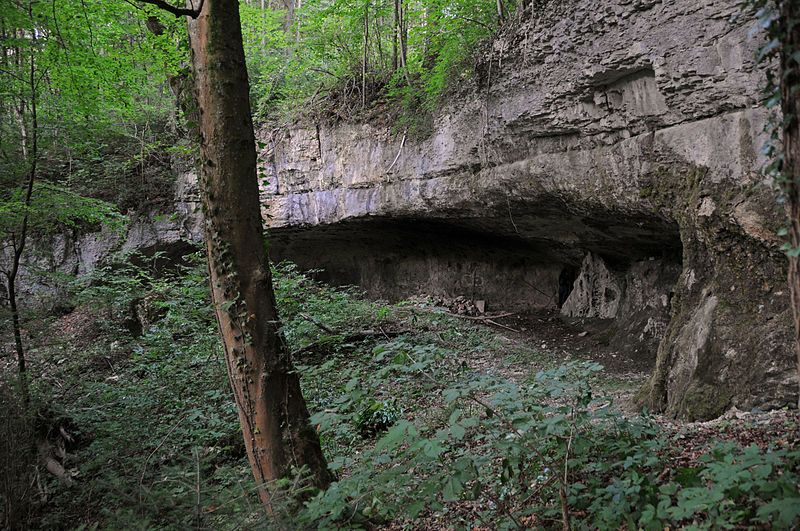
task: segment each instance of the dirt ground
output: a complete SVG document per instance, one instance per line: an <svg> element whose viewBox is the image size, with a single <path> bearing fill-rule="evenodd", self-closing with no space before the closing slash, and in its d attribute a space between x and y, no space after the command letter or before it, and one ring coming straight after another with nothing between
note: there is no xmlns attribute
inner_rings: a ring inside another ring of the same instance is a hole
<svg viewBox="0 0 800 531"><path fill-rule="evenodd" d="M512 337L556 354L561 353L568 357L593 360L603 365L610 374L621 376L643 375L650 372L655 364L655 353L644 350L622 350L611 344L608 339L614 321L597 319L566 319L561 317L557 311L536 312L515 314L492 320L515 331L498 327Z"/></svg>

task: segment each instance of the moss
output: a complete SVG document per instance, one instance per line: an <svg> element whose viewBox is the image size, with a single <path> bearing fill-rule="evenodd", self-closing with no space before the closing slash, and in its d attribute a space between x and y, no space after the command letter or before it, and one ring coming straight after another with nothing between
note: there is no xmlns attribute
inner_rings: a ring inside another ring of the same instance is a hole
<svg viewBox="0 0 800 531"><path fill-rule="evenodd" d="M653 204L662 209L682 225L690 222L689 212L693 211L690 207L696 203L700 195L703 178L707 172L706 168L694 165L682 165L675 164L656 167L642 186L639 193L641 198L650 200Z"/></svg>
<svg viewBox="0 0 800 531"><path fill-rule="evenodd" d="M690 421L706 421L719 417L729 408L733 394L730 390L722 386L694 381L687 390L676 412L677 415Z"/></svg>
<svg viewBox="0 0 800 531"><path fill-rule="evenodd" d="M770 305L768 294L775 281L785 278L784 261L773 247L746 233L734 218L734 208L743 203L766 223L783 219L770 194L752 183L742 184L728 181L717 183L705 178L707 169L689 164L662 164L654 168L640 184L640 195L679 225L683 247L684 275L693 270L693 288L688 289L684 277L677 283L670 324L660 346L653 375L635 396L636 403L656 411L668 408L671 415L691 420L709 420L725 412L735 398L745 400L756 388L733 383L747 381L752 385L761 377L752 371L764 364L763 352L784 363L792 347L781 338L767 339L774 324L768 324L779 309ZM669 374L680 357L676 340L689 323L702 298L713 293L719 301L712 323L715 329L710 350L699 355L698 366L691 370L689 388L682 392L671 387ZM698 216L698 210L705 196L713 199L715 208L710 215ZM724 353L731 349L754 354L747 359L726 360ZM716 383L724 368L731 372L726 375L727 384Z"/></svg>
<svg viewBox="0 0 800 531"><path fill-rule="evenodd" d="M655 412L663 412L667 405L667 380L672 361L672 351L669 346L674 344L683 324L688 320L690 311L693 307L681 291L677 290L671 301L671 313L669 326L659 346L655 367L651 376L642 386L635 395L633 399L637 406ZM682 283L684 279L678 279L678 286Z"/></svg>
<svg viewBox="0 0 800 531"><path fill-rule="evenodd" d="M663 385L663 381L659 376L658 368L636 392L632 400L635 405L641 409L651 412L663 412L666 405L666 393Z"/></svg>

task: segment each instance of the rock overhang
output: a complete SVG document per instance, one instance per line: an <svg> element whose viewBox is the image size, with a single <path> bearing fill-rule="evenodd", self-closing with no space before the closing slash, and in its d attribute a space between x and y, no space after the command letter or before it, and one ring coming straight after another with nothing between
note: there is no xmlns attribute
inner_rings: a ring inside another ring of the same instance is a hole
<svg viewBox="0 0 800 531"><path fill-rule="evenodd" d="M476 84L461 86L437 114L432 133L423 139L373 123L300 124L269 136L264 170L272 182L263 197L277 256L323 262L376 295L400 296L416 289L463 290L465 295L505 297L510 305L553 306L564 267L581 268L576 281L595 282L582 292L582 313L603 305L601 283L626 300L615 304L620 333L635 338L655 329L658 358L653 379L641 396L650 406L688 417L712 417L731 405L745 407L796 403L786 295L776 286L786 267L776 234L782 213L768 181L760 173L768 111L758 105L765 72L754 61L760 42L750 36L751 18L738 5L707 1L621 3L576 1L568 7L549 4L537 17L502 35L476 68ZM685 342L692 319L714 296L719 300L705 315L715 332L713 349ZM770 391L758 390L758 384L737 385L737 379L772 387ZM762 331L767 343L752 339L752 330ZM739 344L738 356L722 355ZM477 290L477 274L486 292Z"/></svg>

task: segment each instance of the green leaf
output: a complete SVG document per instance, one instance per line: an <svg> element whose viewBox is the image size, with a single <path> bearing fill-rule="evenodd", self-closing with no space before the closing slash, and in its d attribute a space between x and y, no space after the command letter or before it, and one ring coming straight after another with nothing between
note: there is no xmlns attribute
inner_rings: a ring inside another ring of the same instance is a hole
<svg viewBox="0 0 800 531"><path fill-rule="evenodd" d="M465 435L465 431L464 427L458 424L453 424L450 428L450 434L457 440L462 440Z"/></svg>
<svg viewBox="0 0 800 531"><path fill-rule="evenodd" d="M444 401L449 404L454 402L459 399L462 395L462 390L455 388L448 388L443 391L442 394Z"/></svg>
<svg viewBox="0 0 800 531"><path fill-rule="evenodd" d="M445 502L449 502L458 501L464 489L462 483L456 478L451 478L445 482L442 492L442 497Z"/></svg>
<svg viewBox="0 0 800 531"><path fill-rule="evenodd" d="M406 506L406 513L409 517L413 519L418 517L421 512L425 509L425 501L415 501Z"/></svg>
<svg viewBox="0 0 800 531"><path fill-rule="evenodd" d="M376 444L375 451L380 452L392 450L401 444L409 429L410 423L405 420L400 420L386 432L386 433Z"/></svg>
<svg viewBox="0 0 800 531"><path fill-rule="evenodd" d="M446 450L439 441L435 440L431 440L424 443L423 447L423 451L424 455L430 458L437 458Z"/></svg>

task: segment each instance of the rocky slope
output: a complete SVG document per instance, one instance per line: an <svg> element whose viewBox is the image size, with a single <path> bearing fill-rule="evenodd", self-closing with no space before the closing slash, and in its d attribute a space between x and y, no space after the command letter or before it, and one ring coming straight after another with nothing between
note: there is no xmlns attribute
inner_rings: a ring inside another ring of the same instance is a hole
<svg viewBox="0 0 800 531"><path fill-rule="evenodd" d="M769 113L757 103L764 76L754 61L760 42L749 34L754 21L735 1L574 0L547 3L528 21L498 38L475 72L437 114L432 134L422 140L374 123L301 124L270 137L263 164L272 184L264 191L265 213L273 230L272 257L293 259L304 266L322 268L331 281L362 284L373 295L394 298L420 292L486 300L488 307L528 309L561 307L565 317L614 319L617 337L651 346L657 368L639 399L652 408L691 419L712 418L733 405L741 409L776 407L797 402L797 378L791 338L784 260L776 232L783 220L774 192L759 172L764 162L760 152Z"/></svg>

